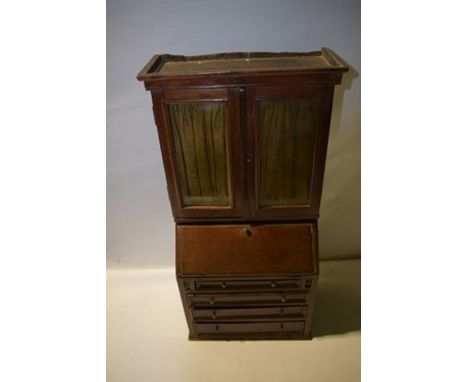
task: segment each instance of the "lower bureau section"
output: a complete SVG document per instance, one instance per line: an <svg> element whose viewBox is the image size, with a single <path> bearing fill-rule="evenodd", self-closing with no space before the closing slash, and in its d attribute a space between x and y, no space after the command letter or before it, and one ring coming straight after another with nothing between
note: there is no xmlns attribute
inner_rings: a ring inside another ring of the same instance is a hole
<svg viewBox="0 0 468 382"><path fill-rule="evenodd" d="M237 340L310 339L313 309L318 278L318 265L316 231L316 222L309 224L277 224L253 226L232 225L204 226L177 226L176 237L176 258L178 287L180 292L189 329L189 338L193 340Z"/></svg>

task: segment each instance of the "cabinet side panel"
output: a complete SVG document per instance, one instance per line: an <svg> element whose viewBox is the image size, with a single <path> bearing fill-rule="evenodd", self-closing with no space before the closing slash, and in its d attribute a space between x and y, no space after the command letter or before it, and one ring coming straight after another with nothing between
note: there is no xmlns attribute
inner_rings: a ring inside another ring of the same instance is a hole
<svg viewBox="0 0 468 382"><path fill-rule="evenodd" d="M153 105L153 111L154 119L156 124L160 147L163 163L169 199L170 201L173 216L177 216L178 214L180 202L178 196L176 181L174 175L172 160L169 148L167 134L167 130L165 127L165 123L163 105L162 99L163 95L162 91L152 91L151 93Z"/></svg>
<svg viewBox="0 0 468 382"><path fill-rule="evenodd" d="M314 163L315 163L312 179L311 198L311 206L313 211L319 213L320 207L321 197L323 189L323 182L325 167L329 136L334 90L334 86L328 86L324 91L323 101L320 125L321 127L318 132L317 140L318 142L317 149L315 153Z"/></svg>
<svg viewBox="0 0 468 382"><path fill-rule="evenodd" d="M312 283L310 292L307 304L308 305L307 314L304 333L307 338L311 338L312 334L312 329L314 312L318 281L319 276L317 275L312 278Z"/></svg>
<svg viewBox="0 0 468 382"><path fill-rule="evenodd" d="M189 331L189 338L197 335L196 334L195 328L193 324L193 320L191 311L188 305L188 304L185 287L184 284L184 278L177 276L177 282L180 295L183 307L186 320Z"/></svg>

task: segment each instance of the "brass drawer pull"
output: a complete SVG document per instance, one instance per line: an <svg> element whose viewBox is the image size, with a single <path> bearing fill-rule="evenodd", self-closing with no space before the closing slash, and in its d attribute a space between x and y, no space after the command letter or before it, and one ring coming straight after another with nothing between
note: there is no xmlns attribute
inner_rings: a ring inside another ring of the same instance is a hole
<svg viewBox="0 0 468 382"><path fill-rule="evenodd" d="M214 303L214 299L212 296L210 299L210 303L209 301L210 305L214 305L215 301Z"/></svg>
<svg viewBox="0 0 468 382"><path fill-rule="evenodd" d="M213 311L212 314L212 319L216 319L217 318L216 313L216 311Z"/></svg>
<svg viewBox="0 0 468 382"><path fill-rule="evenodd" d="M271 283L271 287L274 288L276 287L276 282L272 281Z"/></svg>
<svg viewBox="0 0 468 382"><path fill-rule="evenodd" d="M225 282L222 282L221 285L222 288L225 289L227 287Z"/></svg>
<svg viewBox="0 0 468 382"><path fill-rule="evenodd" d="M286 301L286 300L285 296L281 296L281 302L285 303Z"/></svg>

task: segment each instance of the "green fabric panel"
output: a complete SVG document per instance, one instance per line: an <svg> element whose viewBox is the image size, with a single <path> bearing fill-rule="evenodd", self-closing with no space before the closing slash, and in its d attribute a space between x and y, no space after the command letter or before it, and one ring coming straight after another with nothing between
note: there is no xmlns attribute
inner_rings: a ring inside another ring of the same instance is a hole
<svg viewBox="0 0 468 382"><path fill-rule="evenodd" d="M224 104L220 102L208 102L204 103L182 103L169 105L169 111L176 156L177 173L182 192L183 206L201 206L208 205L227 206L231 204L231 200L229 192L229 176L226 131L224 116Z"/></svg>
<svg viewBox="0 0 468 382"><path fill-rule="evenodd" d="M262 101L260 109L260 206L299 205L308 205L313 157L314 139L314 121L315 105L312 101L300 100L280 100L276 101Z"/></svg>

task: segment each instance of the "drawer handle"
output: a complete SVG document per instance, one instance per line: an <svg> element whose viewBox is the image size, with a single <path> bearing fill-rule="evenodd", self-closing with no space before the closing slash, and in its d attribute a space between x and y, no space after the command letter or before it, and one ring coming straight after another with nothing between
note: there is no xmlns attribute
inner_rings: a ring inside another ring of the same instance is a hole
<svg viewBox="0 0 468 382"><path fill-rule="evenodd" d="M215 327L215 329L218 333L219 331L219 327L218 323Z"/></svg>
<svg viewBox="0 0 468 382"><path fill-rule="evenodd" d="M210 305L214 305L215 301L214 303L214 299L212 296L210 299L210 303L209 301Z"/></svg>
<svg viewBox="0 0 468 382"><path fill-rule="evenodd" d="M286 300L285 296L281 296L281 302L285 303L286 301Z"/></svg>
<svg viewBox="0 0 468 382"><path fill-rule="evenodd" d="M217 318L216 313L216 311L213 311L212 314L212 319L216 319Z"/></svg>
<svg viewBox="0 0 468 382"><path fill-rule="evenodd" d="M280 329L283 330L284 330L284 324L282 323L280 323Z"/></svg>
<svg viewBox="0 0 468 382"><path fill-rule="evenodd" d="M271 287L274 288L276 287L276 282L272 281L274 282L271 282Z"/></svg>
<svg viewBox="0 0 468 382"><path fill-rule="evenodd" d="M245 228L244 231L245 235L247 236L251 236L252 234L251 230L249 228Z"/></svg>
<svg viewBox="0 0 468 382"><path fill-rule="evenodd" d="M226 286L225 282L223 282L222 281L221 286L224 290L226 287Z"/></svg>

